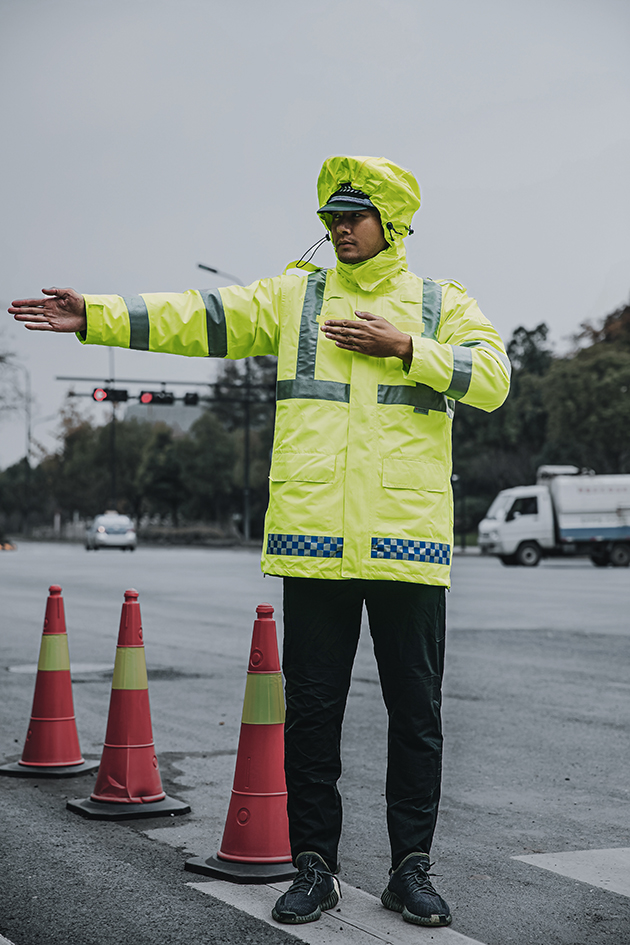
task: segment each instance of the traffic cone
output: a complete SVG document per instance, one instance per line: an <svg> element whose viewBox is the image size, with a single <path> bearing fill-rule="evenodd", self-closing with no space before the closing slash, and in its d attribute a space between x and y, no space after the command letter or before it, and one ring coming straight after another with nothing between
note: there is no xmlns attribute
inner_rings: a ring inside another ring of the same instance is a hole
<svg viewBox="0 0 630 945"><path fill-rule="evenodd" d="M132 589L126 591L122 610L112 685L108 722L102 758L94 791L88 799L67 801L67 808L90 819L130 819L188 813L191 806L169 797L163 791L153 739L148 692L148 685L138 592Z"/></svg>
<svg viewBox="0 0 630 945"><path fill-rule="evenodd" d="M85 761L81 755L74 712L69 655L63 600L60 586L52 585L49 589L30 721L21 761L0 767L0 774L21 777L55 778L81 775L98 767L98 761Z"/></svg>
<svg viewBox="0 0 630 945"><path fill-rule="evenodd" d="M261 883L292 878L296 872L291 862L287 812L287 795L284 771L284 729L285 709L273 607L267 603L257 606L257 619L254 624L233 788L220 850L216 856L191 858L184 864L187 870L243 883Z"/></svg>

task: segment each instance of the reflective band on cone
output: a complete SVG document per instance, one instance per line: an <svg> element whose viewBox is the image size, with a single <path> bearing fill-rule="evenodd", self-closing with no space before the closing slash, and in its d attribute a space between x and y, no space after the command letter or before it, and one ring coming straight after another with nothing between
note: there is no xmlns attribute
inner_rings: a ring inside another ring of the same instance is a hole
<svg viewBox="0 0 630 945"><path fill-rule="evenodd" d="M86 762L81 755L74 711L68 646L63 599L60 585L51 585L49 590L39 657L31 717L21 760L16 764L5 765L0 768L0 773L17 776L63 777L80 775L95 769L99 763L94 761Z"/></svg>
<svg viewBox="0 0 630 945"><path fill-rule="evenodd" d="M190 812L189 805L168 797L163 789L153 739L148 689L148 684L138 592L132 589L125 592L125 600L122 609L105 742L95 789L90 798L80 801L68 801L67 808L93 819L125 819Z"/></svg>
<svg viewBox="0 0 630 945"><path fill-rule="evenodd" d="M287 811L287 796L284 772L284 731L285 707L273 609L269 604L261 604L257 609L250 654L234 782L221 847L217 855L206 859L195 857L186 862L186 870L244 883L263 883L292 877L296 873L291 863Z"/></svg>

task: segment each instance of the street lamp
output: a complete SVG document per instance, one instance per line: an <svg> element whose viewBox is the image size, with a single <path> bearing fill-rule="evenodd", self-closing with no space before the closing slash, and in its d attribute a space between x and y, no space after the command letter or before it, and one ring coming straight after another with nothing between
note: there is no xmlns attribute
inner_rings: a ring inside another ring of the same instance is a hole
<svg viewBox="0 0 630 945"><path fill-rule="evenodd" d="M245 360L245 389L244 412L244 476L243 499L243 535L246 542L250 542L250 521L251 517L250 502L250 428L251 424L250 415L251 387L251 360L248 356ZM239 285L244 285L241 280L216 268L199 263L198 268L226 278Z"/></svg>

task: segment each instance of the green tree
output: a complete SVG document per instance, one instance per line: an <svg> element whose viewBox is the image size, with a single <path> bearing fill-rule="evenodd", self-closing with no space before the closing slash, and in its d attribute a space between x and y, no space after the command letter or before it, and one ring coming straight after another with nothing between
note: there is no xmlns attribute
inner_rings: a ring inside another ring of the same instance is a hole
<svg viewBox="0 0 630 945"><path fill-rule="evenodd" d="M569 463L592 468L599 474L630 472L630 344L603 342L577 352L574 356L556 360L544 381L544 400L548 416L548 437L544 452L545 462Z"/></svg>
<svg viewBox="0 0 630 945"><path fill-rule="evenodd" d="M182 508L183 514L190 520L225 522L231 513L234 500L233 491L235 453L234 435L228 432L215 414L207 409L193 424L187 437L182 439L179 450L182 469L181 476L187 497Z"/></svg>
<svg viewBox="0 0 630 945"><path fill-rule="evenodd" d="M461 524L461 491L465 497L465 530L473 530L498 491L515 485L533 483L545 450L547 422L547 406L545 400L544 379L554 362L553 355L547 343L549 330L544 322L532 329L516 328L507 346L513 370L510 394L502 407L490 413L462 404L456 404L453 432L453 470L459 477L460 506L456 511Z"/></svg>
<svg viewBox="0 0 630 945"><path fill-rule="evenodd" d="M179 512L182 505L189 497L184 484L181 448L170 429L161 424L154 427L149 441L146 445L137 475L136 487L143 497L150 511L161 516L170 516L174 527L179 526Z"/></svg>

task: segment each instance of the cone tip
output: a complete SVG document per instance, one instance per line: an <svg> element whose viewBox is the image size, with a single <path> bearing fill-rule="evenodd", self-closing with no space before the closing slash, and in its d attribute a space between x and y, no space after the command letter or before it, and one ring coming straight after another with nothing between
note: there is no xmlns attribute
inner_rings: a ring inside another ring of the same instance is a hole
<svg viewBox="0 0 630 945"><path fill-rule="evenodd" d="M256 607L256 612L259 617L271 617L274 612L273 606L267 603L261 603Z"/></svg>
<svg viewBox="0 0 630 945"><path fill-rule="evenodd" d="M124 591L124 597L126 602L136 600L139 596L139 592L132 588Z"/></svg>
<svg viewBox="0 0 630 945"><path fill-rule="evenodd" d="M57 596L61 595L62 590L61 586L57 585L54 584L49 587L49 592L50 596Z"/></svg>

